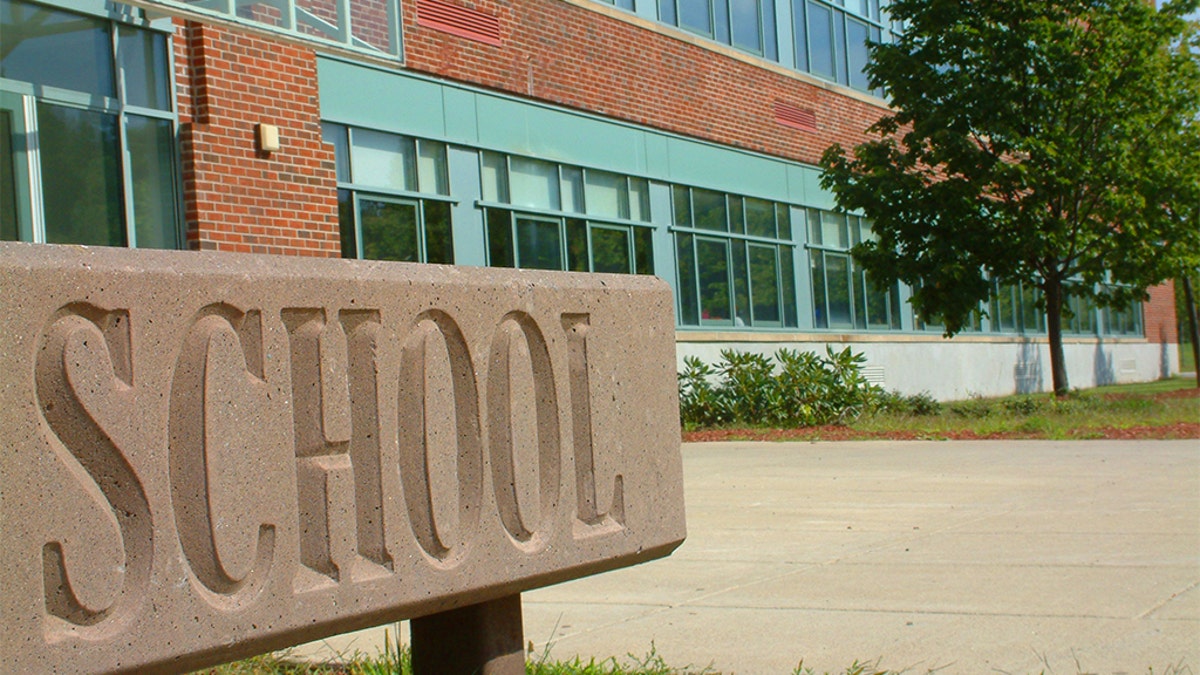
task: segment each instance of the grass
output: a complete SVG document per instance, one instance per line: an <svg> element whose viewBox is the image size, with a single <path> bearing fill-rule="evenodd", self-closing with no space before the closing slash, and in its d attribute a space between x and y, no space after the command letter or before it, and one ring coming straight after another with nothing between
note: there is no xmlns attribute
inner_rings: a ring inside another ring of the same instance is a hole
<svg viewBox="0 0 1200 675"><path fill-rule="evenodd" d="M1182 378L1172 378L1155 382L1109 386L1074 393L1060 400L1049 394L1020 395L997 398L977 398L941 404L939 412L929 415L883 412L864 416L849 426L853 430L870 433L888 433L936 438L1015 436L1051 439L1121 437L1123 431L1131 432L1148 428L1171 428L1182 423L1200 423L1200 398L1183 396L1161 396L1195 387L1194 381Z"/></svg>
<svg viewBox="0 0 1200 675"><path fill-rule="evenodd" d="M1196 368L1195 357L1190 343L1185 344L1181 343L1179 346L1179 363L1181 372L1196 372Z"/></svg>

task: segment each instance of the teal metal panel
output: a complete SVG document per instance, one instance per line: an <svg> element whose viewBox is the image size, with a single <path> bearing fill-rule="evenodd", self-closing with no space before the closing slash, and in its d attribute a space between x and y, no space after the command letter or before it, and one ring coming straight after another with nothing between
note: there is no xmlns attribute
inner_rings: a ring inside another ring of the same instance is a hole
<svg viewBox="0 0 1200 675"><path fill-rule="evenodd" d="M478 95L473 92L458 88L450 87L441 87L445 119L444 123L446 134L445 140L456 143L474 146L479 146L478 118L476 108Z"/></svg>
<svg viewBox="0 0 1200 675"><path fill-rule="evenodd" d="M644 138L644 148L646 159L646 174L666 181L670 175L669 137L663 134L647 133Z"/></svg>
<svg viewBox="0 0 1200 675"><path fill-rule="evenodd" d="M828 210L836 210L836 203L833 193L825 190L820 185L820 169L802 167L802 180L804 188L804 197L801 203L811 207Z"/></svg>
<svg viewBox="0 0 1200 675"><path fill-rule="evenodd" d="M658 3L654 0L635 0L634 4L636 14L652 21L658 21Z"/></svg>
<svg viewBox="0 0 1200 675"><path fill-rule="evenodd" d="M486 246L482 211L474 205L481 198L478 151L450 145L447 154L447 160L451 194L458 200L452 207L453 240L455 265L486 266Z"/></svg>
<svg viewBox="0 0 1200 675"><path fill-rule="evenodd" d="M808 241L807 215L805 209L792 207L790 211L792 225L793 239L800 244L793 249L793 268L795 275L798 312L798 330L814 330L811 265L809 251L802 244Z"/></svg>
<svg viewBox="0 0 1200 675"><path fill-rule="evenodd" d="M441 85L426 80L402 76L397 73L326 58L319 58L317 65L322 117L327 120L385 131L442 140L446 133Z"/></svg>
<svg viewBox="0 0 1200 675"><path fill-rule="evenodd" d="M649 185L651 216L655 226L652 234L653 262L656 276L665 280L671 286L673 294L678 295L673 235L669 229L672 219L670 185L652 181Z"/></svg>
<svg viewBox="0 0 1200 675"><path fill-rule="evenodd" d="M762 156L680 138L672 137L668 142L670 181L685 184L780 201L788 201L788 163Z"/></svg>
<svg viewBox="0 0 1200 675"><path fill-rule="evenodd" d="M795 59L793 20L791 0L775 0L775 18L779 63L789 68L794 67Z"/></svg>

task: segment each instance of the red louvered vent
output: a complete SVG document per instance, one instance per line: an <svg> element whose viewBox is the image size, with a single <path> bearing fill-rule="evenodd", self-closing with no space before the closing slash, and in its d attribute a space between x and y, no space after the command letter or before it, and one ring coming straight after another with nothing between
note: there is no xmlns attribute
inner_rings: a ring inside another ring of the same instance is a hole
<svg viewBox="0 0 1200 675"><path fill-rule="evenodd" d="M418 25L446 32L457 36L482 42L496 46L501 46L499 21L497 17L469 8L434 0L418 0L417 6L418 16Z"/></svg>
<svg viewBox="0 0 1200 675"><path fill-rule="evenodd" d="M774 107L775 121L782 125L809 132L818 132L815 110L810 109L803 109L791 104L776 100Z"/></svg>

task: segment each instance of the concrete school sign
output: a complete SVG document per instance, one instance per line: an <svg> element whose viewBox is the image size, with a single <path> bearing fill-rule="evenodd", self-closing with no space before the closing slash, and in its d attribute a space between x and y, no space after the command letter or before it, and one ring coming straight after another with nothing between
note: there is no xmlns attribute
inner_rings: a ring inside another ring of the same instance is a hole
<svg viewBox="0 0 1200 675"><path fill-rule="evenodd" d="M668 286L653 278L254 256L0 243L0 567L3 571L0 672L178 672L398 619L414 617L414 660L439 671L466 649L488 673L521 657L520 591L668 555L684 539L684 525L671 296Z"/></svg>

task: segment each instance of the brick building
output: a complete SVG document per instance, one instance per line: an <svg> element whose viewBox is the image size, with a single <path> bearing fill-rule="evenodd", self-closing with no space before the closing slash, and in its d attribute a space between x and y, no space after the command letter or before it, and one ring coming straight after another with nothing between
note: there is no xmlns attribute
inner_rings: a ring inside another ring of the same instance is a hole
<svg viewBox="0 0 1200 675"><path fill-rule="evenodd" d="M659 275L675 289L678 353L714 360L722 347L772 352L780 346L819 349L832 341L866 353L869 376L891 388L946 397L1048 389L1050 376L1043 324L1031 289L1000 287L986 318L952 341L913 318L906 287L871 287L846 250L871 231L864 219L837 214L814 165L828 144L854 145L885 104L864 81L865 40L889 40L893 30L878 0L596 0L137 0L131 6L96 0L0 0L0 197L0 238L41 242L176 248ZM1066 348L1072 385L1155 378L1177 370L1177 339L1170 287L1152 289L1149 303L1114 312L1076 304Z"/></svg>

